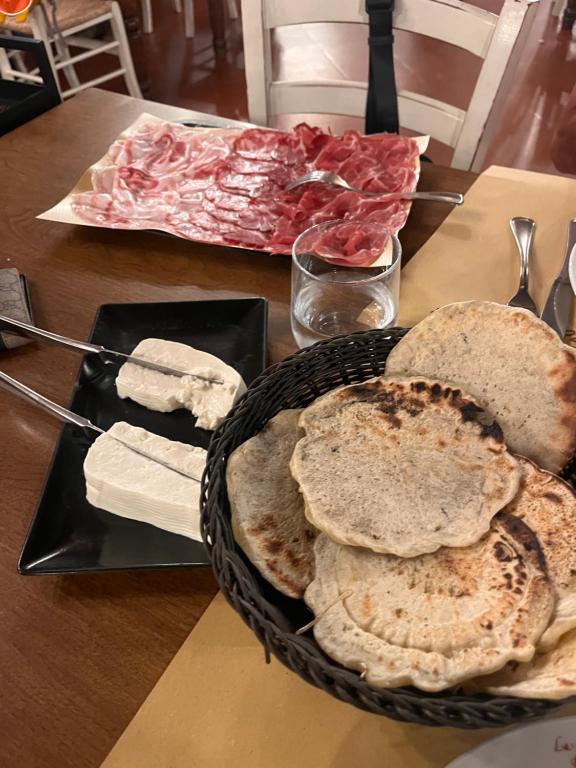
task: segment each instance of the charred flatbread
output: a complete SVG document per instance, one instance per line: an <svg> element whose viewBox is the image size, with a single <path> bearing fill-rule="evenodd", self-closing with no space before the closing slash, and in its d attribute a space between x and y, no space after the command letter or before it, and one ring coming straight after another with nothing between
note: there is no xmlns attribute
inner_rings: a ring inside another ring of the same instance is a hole
<svg viewBox="0 0 576 768"><path fill-rule="evenodd" d="M546 561L549 574L556 591L557 601L551 623L544 633L539 643L539 650L547 650L554 647L563 634L576 626L576 496L571 486L555 476L539 468L528 460L519 458L522 474L519 491L512 503L505 510L519 517L532 529L539 539Z"/></svg>
<svg viewBox="0 0 576 768"><path fill-rule="evenodd" d="M565 466L576 450L576 352L561 341L557 334L531 312L486 301L470 301L445 306L432 313L410 331L394 348L387 359L386 375L418 375L438 378L462 387L501 425L507 445L511 451L528 457L547 470L557 472Z"/></svg>
<svg viewBox="0 0 576 768"><path fill-rule="evenodd" d="M501 512L494 521L490 531L480 542L466 549L445 548L433 554L407 559L374 553L364 549L338 545L322 534L317 538L315 578L305 592L305 599L317 618L313 635L326 654L346 667L364 673L368 683L378 687L393 687L412 684L426 691L440 691L470 677L499 669L510 660L527 661L533 657L536 643L547 625L554 605L554 591L546 573L545 563L536 537L521 520Z"/></svg>
<svg viewBox="0 0 576 768"><path fill-rule="evenodd" d="M492 517L514 498L521 474L517 462L507 451L498 425L484 419L483 410L457 388L422 378L380 378L335 390L320 398L302 412L300 423L307 434L296 445L290 467L304 497L306 514L311 523L339 543L367 548L404 557L413 557L446 546L469 546L488 531Z"/></svg>
<svg viewBox="0 0 576 768"><path fill-rule="evenodd" d="M289 472L289 461L296 443L303 434L298 425L301 409L281 411L266 424L263 430L236 449L229 457L226 476L233 531L237 542L262 575L280 591L292 597L301 597L312 576L313 560L313 544L317 532L309 523L304 514L303 501L296 483Z"/></svg>

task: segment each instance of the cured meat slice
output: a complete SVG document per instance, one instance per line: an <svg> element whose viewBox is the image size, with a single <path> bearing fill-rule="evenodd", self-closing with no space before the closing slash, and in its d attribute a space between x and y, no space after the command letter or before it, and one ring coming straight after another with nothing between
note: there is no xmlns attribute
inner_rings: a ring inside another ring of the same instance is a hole
<svg viewBox="0 0 576 768"><path fill-rule="evenodd" d="M370 265L380 245L368 245L365 223L378 222L386 232L397 232L404 224L410 207L402 201L391 201L378 195L370 197L315 182L286 193L287 183L313 169L334 170L359 190L380 193L414 190L417 180L418 146L412 138L386 134L363 136L353 130L336 137L302 123L290 131L255 128L201 131L165 122L155 122L115 141L103 162L92 170L92 192L74 194L71 207L82 220L95 225L132 229L160 229L184 238L289 254L295 238L312 224L340 220L345 224L332 239L327 237L319 245L330 259L339 258L351 264Z"/></svg>
<svg viewBox="0 0 576 768"><path fill-rule="evenodd" d="M313 246L314 253L322 258L335 264L346 265L368 265L375 262L382 253L389 238L388 233L380 228L357 222L345 222L339 225L332 227L327 231L320 233Z"/></svg>

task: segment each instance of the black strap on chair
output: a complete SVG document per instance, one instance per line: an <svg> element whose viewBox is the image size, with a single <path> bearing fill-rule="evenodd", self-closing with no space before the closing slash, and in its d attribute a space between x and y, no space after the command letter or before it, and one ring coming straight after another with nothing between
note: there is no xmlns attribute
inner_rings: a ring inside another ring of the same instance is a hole
<svg viewBox="0 0 576 768"><path fill-rule="evenodd" d="M397 97L393 57L393 20L394 0L365 0L365 6L369 19L369 75L365 125L365 133L370 134L384 131L397 133L399 129Z"/></svg>

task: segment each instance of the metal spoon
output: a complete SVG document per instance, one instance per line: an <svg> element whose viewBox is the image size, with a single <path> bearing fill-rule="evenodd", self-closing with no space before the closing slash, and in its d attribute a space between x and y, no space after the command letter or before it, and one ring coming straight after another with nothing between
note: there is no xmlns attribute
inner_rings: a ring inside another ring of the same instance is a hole
<svg viewBox="0 0 576 768"><path fill-rule="evenodd" d="M529 255L532 238L535 227L535 223L532 219L524 217L515 217L510 220L510 226L516 242L521 259L520 280L519 291L508 301L508 306L523 308L538 314L536 306L530 295L528 290L529 274Z"/></svg>

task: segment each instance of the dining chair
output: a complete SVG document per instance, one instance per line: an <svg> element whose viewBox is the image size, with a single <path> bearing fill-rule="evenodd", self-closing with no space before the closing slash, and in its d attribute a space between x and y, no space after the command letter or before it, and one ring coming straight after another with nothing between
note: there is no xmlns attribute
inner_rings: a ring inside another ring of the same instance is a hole
<svg viewBox="0 0 576 768"><path fill-rule="evenodd" d="M464 49L484 60L467 110L406 90L398 91L398 108L401 127L428 135L454 149L452 167L466 169L479 167L485 153L485 146L481 146L486 125L504 78L516 42L525 23L531 0L505 0L501 12L497 15L458 0L396 0L394 28L424 35ZM272 74L272 31L278 27L325 22L369 24L361 0L339 2L328 0L242 0L242 18L249 115L252 122L268 126L276 116L286 114L326 114L363 117L365 113L367 86L365 82L323 79L291 80L274 80Z"/></svg>
<svg viewBox="0 0 576 768"><path fill-rule="evenodd" d="M2 25L10 31L31 36L44 42L50 63L62 98L66 98L88 88L100 85L115 78L123 77L130 95L141 98L141 92L134 68L121 10L116 0L58 0L56 7L56 27L54 23L51 5L44 1L32 10L26 22L20 24L7 18ZM118 57L120 66L111 71L83 82L78 75L75 65L100 54L108 54ZM40 83L41 79L36 70L23 72L13 66L4 52L0 50L0 74L3 78ZM90 36L90 31L104 24L108 25L108 32L105 38ZM63 88L58 76L61 70L69 86ZM80 53L72 53L71 48L80 49Z"/></svg>

